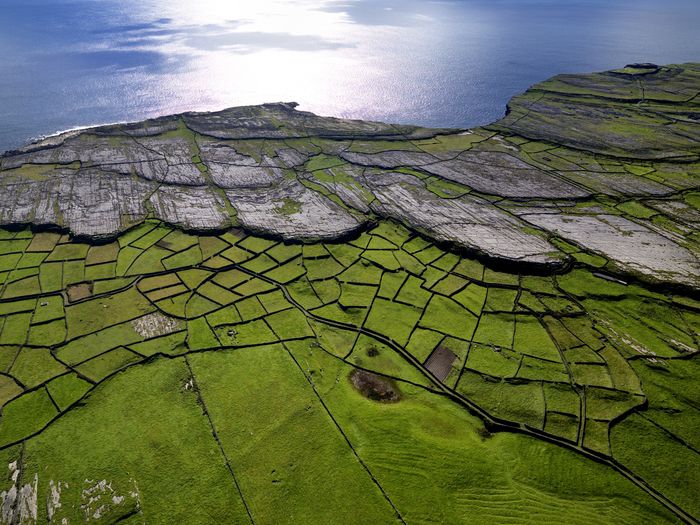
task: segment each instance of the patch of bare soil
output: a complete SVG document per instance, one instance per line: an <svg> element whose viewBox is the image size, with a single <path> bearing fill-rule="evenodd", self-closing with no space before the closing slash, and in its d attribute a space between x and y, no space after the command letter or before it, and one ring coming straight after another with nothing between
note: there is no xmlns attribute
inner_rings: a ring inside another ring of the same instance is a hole
<svg viewBox="0 0 700 525"><path fill-rule="evenodd" d="M437 346L431 354L425 363L426 368L432 373L442 382L444 382L452 368L452 364L458 357L449 349L443 346Z"/></svg>
<svg viewBox="0 0 700 525"><path fill-rule="evenodd" d="M401 393L396 383L392 380L364 370L356 369L350 374L350 380L353 385L363 396L375 401L384 402L398 402L401 398Z"/></svg>
<svg viewBox="0 0 700 525"><path fill-rule="evenodd" d="M74 302L93 296L93 283L90 281L67 286L66 292L70 303Z"/></svg>

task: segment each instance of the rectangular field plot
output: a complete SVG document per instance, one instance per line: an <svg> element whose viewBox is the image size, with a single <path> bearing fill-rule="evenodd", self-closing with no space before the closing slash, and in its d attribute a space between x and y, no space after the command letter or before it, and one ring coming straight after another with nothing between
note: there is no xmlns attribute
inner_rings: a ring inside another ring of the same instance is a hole
<svg viewBox="0 0 700 525"><path fill-rule="evenodd" d="M458 357L449 349L441 345L435 348L425 363L425 366L436 378L442 382L446 379L452 369L453 364Z"/></svg>
<svg viewBox="0 0 700 525"><path fill-rule="evenodd" d="M399 344L404 345L407 341L413 328L421 315L421 310L416 308L378 298L374 301L365 326L370 329L386 335Z"/></svg>
<svg viewBox="0 0 700 525"><path fill-rule="evenodd" d="M255 520L259 523L295 522L300 523L333 523L361 515L376 523L393 523L393 512L319 401L307 380L281 345L263 347L212 354L191 355L190 361L204 401L225 451L231 462Z"/></svg>
<svg viewBox="0 0 700 525"><path fill-rule="evenodd" d="M457 386L457 391L472 399L495 416L502 419L522 422L533 428L542 429L544 424L545 408L545 402L542 386L539 382L517 383L511 383L504 381L498 381L480 376L466 369Z"/></svg>
<svg viewBox="0 0 700 525"><path fill-rule="evenodd" d="M149 523L218 523L245 524L250 522L220 449L211 433L211 428L197 401L196 393L184 387L191 378L183 359L164 359L143 366L133 367L94 390L81 408L73 409L59 419L42 434L25 445L23 465L28 480L38 473L37 496L37 522L77 523L85 521L85 514L89 512L90 523L113 523L125 520L139 508L138 521ZM53 509L52 521L48 519L46 502L58 485L61 489L60 498L61 506ZM84 390L78 385L63 384L60 389L66 393L57 398L75 399ZM22 409L33 411L39 419L45 417L40 399L32 399L32 405L26 404ZM100 480L104 481L106 490L99 490ZM15 419L13 423L20 425L23 421ZM50 387L53 396L57 390Z"/></svg>

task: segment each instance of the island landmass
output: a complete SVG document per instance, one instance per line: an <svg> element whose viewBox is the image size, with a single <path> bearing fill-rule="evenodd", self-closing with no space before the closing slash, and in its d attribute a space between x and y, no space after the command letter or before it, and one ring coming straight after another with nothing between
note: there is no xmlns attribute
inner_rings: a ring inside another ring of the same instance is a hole
<svg viewBox="0 0 700 525"><path fill-rule="evenodd" d="M178 115L61 133L0 156L0 463L9 467L0 481L0 523L314 523L519 522L698 523L700 474L700 367L700 63L671 65L635 64L603 73L556 76L511 99L503 120L475 129L436 129L316 116L286 102Z"/></svg>

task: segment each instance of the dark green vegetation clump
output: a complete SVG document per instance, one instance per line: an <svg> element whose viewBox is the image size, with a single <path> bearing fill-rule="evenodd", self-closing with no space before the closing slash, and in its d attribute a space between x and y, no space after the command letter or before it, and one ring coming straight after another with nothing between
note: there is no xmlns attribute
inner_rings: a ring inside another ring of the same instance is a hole
<svg viewBox="0 0 700 525"><path fill-rule="evenodd" d="M673 522L678 516L700 515L695 494L700 464L697 456L699 307L692 298L611 282L585 266L550 276L502 272L444 250L395 222L385 222L345 243L287 244L231 230L217 236L193 236L155 221L147 221L108 245L81 244L60 233L0 230L0 328L1 396L0 453L11 471L0 488L12 515L27 522L116 522L244 523L419 522L496 522L525 513L537 522Z"/></svg>
<svg viewBox="0 0 700 525"><path fill-rule="evenodd" d="M396 402L400 400L401 394L397 386L394 381L363 369L355 369L349 376L352 383L355 388L366 397L373 400L383 402Z"/></svg>

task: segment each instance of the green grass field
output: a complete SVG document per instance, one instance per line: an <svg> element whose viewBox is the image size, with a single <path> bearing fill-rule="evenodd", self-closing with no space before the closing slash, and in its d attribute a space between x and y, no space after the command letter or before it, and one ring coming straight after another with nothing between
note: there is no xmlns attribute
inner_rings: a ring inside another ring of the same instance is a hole
<svg viewBox="0 0 700 525"><path fill-rule="evenodd" d="M698 519L700 393L696 357L700 335L700 309L692 298L596 277L597 260L580 258L574 270L547 276L508 273L448 252L396 223L384 221L347 243L293 245L231 231L218 236L192 236L155 221L146 221L110 244L90 246L52 232L0 231L0 453L9 469L0 481L4 522L19 523L437 523L668 523ZM376 387L397 389L394 402L381 402L350 380L357 369ZM436 376L427 362L438 346L454 357L444 378ZM435 186L434 191L454 192L453 186Z"/></svg>

